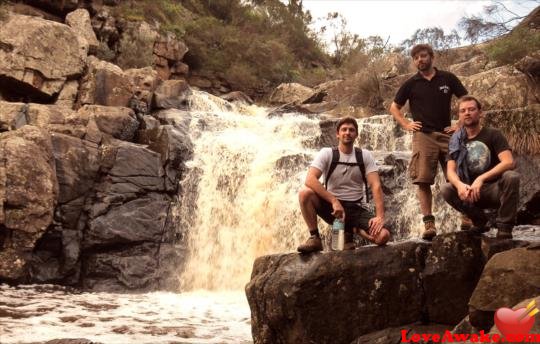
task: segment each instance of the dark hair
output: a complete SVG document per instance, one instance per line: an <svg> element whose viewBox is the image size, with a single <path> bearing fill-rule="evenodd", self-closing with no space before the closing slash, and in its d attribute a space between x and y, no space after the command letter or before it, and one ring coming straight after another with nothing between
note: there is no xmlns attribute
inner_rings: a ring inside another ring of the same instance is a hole
<svg viewBox="0 0 540 344"><path fill-rule="evenodd" d="M343 117L337 122L336 127L336 131L339 132L340 127L344 124L352 124L355 128L358 133L358 125L356 119L352 117L348 116L344 117Z"/></svg>
<svg viewBox="0 0 540 344"><path fill-rule="evenodd" d="M411 49L410 55L414 58L416 54L420 53L422 51L427 51L430 56L432 57L434 56L434 52L432 48L429 44L417 44Z"/></svg>
<svg viewBox="0 0 540 344"><path fill-rule="evenodd" d="M483 109L482 108L482 106L478 99L473 96L469 95L465 95L461 97L460 97L457 102L458 102L458 108L461 103L468 101L473 101L475 102L478 109L479 110Z"/></svg>

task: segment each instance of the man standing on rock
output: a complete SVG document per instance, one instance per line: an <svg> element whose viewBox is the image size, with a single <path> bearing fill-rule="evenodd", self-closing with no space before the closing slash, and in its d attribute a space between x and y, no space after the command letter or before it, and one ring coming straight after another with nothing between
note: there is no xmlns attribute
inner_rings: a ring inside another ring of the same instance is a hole
<svg viewBox="0 0 540 344"><path fill-rule="evenodd" d="M362 237L378 245L383 245L388 241L390 234L388 230L384 228L384 214L383 195L377 166L370 151L354 147L354 143L358 136L358 125L355 119L351 117L344 117L338 121L336 131L339 146L335 148L323 148L318 154L309 168L305 183L299 193L299 198L302 214L311 235L309 239L297 248L300 253L320 252L323 248L317 225L317 215L330 225L337 217L345 223L345 242L344 249L349 250L355 249L353 238L353 230L359 230ZM376 216L367 209L367 184L369 184L376 207ZM326 188L322 185L319 179L324 173Z"/></svg>
<svg viewBox="0 0 540 344"><path fill-rule="evenodd" d="M452 73L436 69L433 65L434 54L430 45L420 44L412 48L411 55L418 72L404 83L398 91L389 111L395 119L405 130L413 132L412 155L409 167L409 173L413 183L418 186L417 196L419 201L425 229L421 237L430 241L436 234L435 219L432 213L432 197L431 186L434 182L437 172L437 164L441 164L444 174L446 170L446 159L450 134L455 130L451 126L450 107L452 95L459 97L466 95L467 91L458 78ZM413 121L407 120L401 110L408 99Z"/></svg>
<svg viewBox="0 0 540 344"><path fill-rule="evenodd" d="M470 218L474 224L471 230L481 233L489 230L487 224L488 220L482 209L487 208L497 208L496 228L498 228L497 239L512 239L512 230L516 220L517 206L519 199L519 174L513 170L514 163L510 147L506 139L499 130L482 126L479 121L482 116L481 105L477 99L471 96L464 96L458 100L458 110L460 122L464 126L454 133L450 141L447 175L450 183L444 184L441 189L443 198L453 207Z"/></svg>

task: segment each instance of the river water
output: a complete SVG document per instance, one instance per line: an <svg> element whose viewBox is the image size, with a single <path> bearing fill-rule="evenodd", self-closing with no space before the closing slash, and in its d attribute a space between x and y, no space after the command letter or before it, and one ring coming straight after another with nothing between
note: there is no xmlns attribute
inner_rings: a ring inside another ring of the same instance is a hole
<svg viewBox="0 0 540 344"><path fill-rule="evenodd" d="M122 343L251 343L250 314L243 288L249 280L254 258L266 254L292 252L307 235L298 206L297 192L305 177L308 165L318 150L317 140L321 133L318 121L298 114L286 114L282 117L268 118L264 109L253 106L236 106L202 92L195 92L190 100L191 107L187 121L194 148L194 159L187 163L188 170L180 185L183 193L175 212L180 220L178 231L185 236L185 244L189 253L184 268L178 271L182 293L159 292L140 294L85 293L55 286L0 286L0 343L33 343L58 338L85 338L107 344ZM379 154L408 149L411 137L395 135L395 124L389 116L376 116L360 122L361 144ZM397 196L404 205L400 217L412 236L420 231L420 216L409 209L418 208L410 183L404 185ZM178 112L178 121L186 121L186 112ZM449 207L441 206L436 210L445 215ZM321 223L323 236L329 230ZM455 224L447 223L443 231Z"/></svg>

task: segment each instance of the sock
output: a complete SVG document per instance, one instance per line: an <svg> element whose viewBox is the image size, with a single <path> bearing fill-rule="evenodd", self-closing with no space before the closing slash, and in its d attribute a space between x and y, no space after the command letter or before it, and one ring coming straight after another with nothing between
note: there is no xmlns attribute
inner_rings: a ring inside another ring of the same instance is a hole
<svg viewBox="0 0 540 344"><path fill-rule="evenodd" d="M426 215L423 217L423 221L424 223L427 222L435 222L435 217L432 215Z"/></svg>
<svg viewBox="0 0 540 344"><path fill-rule="evenodd" d="M319 228L315 228L315 229L310 230L310 235L313 236L320 237L320 235L318 229Z"/></svg>

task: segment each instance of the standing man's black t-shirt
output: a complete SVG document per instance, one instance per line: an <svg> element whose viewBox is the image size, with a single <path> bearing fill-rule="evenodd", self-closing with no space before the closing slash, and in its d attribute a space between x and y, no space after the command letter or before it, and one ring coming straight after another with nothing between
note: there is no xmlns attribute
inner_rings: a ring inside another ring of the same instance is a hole
<svg viewBox="0 0 540 344"><path fill-rule="evenodd" d="M436 71L434 77L430 80L425 79L419 72L410 78L401 86L396 95L394 101L397 105L404 106L408 99L413 120L422 122L422 132L443 132L445 127L449 127L451 123L450 110L450 103L453 95L460 97L468 93L458 78L452 73L435 69Z"/></svg>
<svg viewBox="0 0 540 344"><path fill-rule="evenodd" d="M475 180L480 175L491 169L500 162L498 155L503 151L511 149L506 139L498 129L483 127L479 133L473 139L466 139L465 144L467 151L467 155L466 159L468 171L471 180Z"/></svg>

